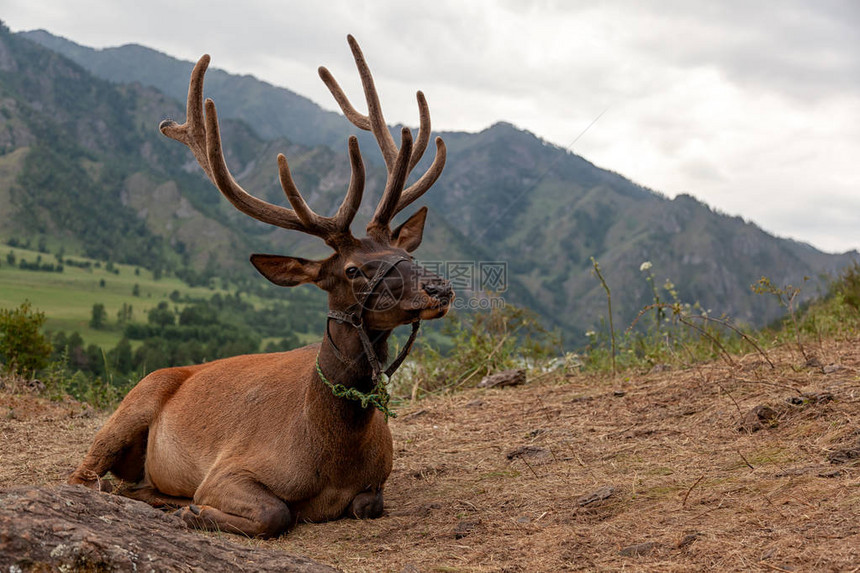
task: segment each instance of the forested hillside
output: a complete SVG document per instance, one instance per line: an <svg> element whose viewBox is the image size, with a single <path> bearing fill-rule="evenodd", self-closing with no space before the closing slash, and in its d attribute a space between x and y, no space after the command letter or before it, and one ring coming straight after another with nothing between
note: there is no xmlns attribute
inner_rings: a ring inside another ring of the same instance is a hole
<svg viewBox="0 0 860 573"><path fill-rule="evenodd" d="M450 152L445 174L425 199L432 211L426 242L418 256L427 261L467 262L475 269L472 282L480 288L479 262L504 262L507 266L507 301L534 308L550 326L562 328L568 345L575 344L605 316L605 292L593 274L591 256L599 261L612 292L617 318L626 325L653 298L652 283L664 298L672 295L661 287L670 279L678 298L749 323L763 324L782 312L778 305L752 293L750 285L766 275L776 284L804 284L804 296L815 294L814 280L845 265L858 254L830 255L803 244L770 236L748 221L718 213L686 194L671 200L502 122L479 133L443 133ZM0 143L7 152L0 159L0 200L11 207L0 214L0 231L6 238L43 233L92 253L129 261L144 256L156 264L203 273L250 272L245 260L250 251L266 249L312 257L326 253L324 245L297 234L268 229L233 211L203 177L183 147L162 138L155 128L161 119L185 117L181 103L191 65L137 45L95 51L40 31L14 35L2 32L2 81L5 130ZM351 128L347 121L292 93L245 76L237 77L213 69L207 77L207 93L218 102L225 128L228 162L242 184L270 201L284 202L276 180L274 156L286 152L302 191L317 211L332 212L344 192L349 174L344 141ZM368 194L378 196L383 178L373 144L362 144L369 167ZM99 223L98 235L83 231L80 214L89 211ZM644 261L652 262L653 284L639 269ZM61 180L74 182L74 193L62 192ZM365 198L362 215L367 218L373 202ZM58 52L41 49L24 38L34 40Z"/></svg>

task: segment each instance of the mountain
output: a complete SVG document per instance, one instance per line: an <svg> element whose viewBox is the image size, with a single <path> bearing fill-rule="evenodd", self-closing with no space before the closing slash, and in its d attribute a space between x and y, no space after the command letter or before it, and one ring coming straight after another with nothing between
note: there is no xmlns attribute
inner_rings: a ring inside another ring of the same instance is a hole
<svg viewBox="0 0 860 573"><path fill-rule="evenodd" d="M671 200L510 125L501 122L479 133L443 133L450 154L444 175L424 200L432 209L426 244L418 253L423 260L479 274L482 263L507 265L507 300L533 308L553 326L560 327L572 345L605 316L605 293L592 272L591 256L597 259L612 290L613 309L626 324L654 297L639 265L649 260L657 286L670 279L682 299L753 324L763 324L782 313L777 303L753 294L749 286L765 275L778 285L803 283L803 278L831 274L858 257L856 252L832 256L804 244L774 237L741 218L725 216L686 194ZM228 270L244 264L250 248L276 248L278 252L317 255L326 250L304 236L265 229L229 208L194 166L187 151L160 136L154 128L163 117L184 117L183 105L191 64L138 45L96 50L38 31L2 36L3 43L16 45L31 40L49 49L58 63L49 75L40 70L42 84L67 81L68 70L94 94L117 93L110 121L86 114L84 108L98 110L97 105L70 102L24 94L5 130L15 135L15 143L0 142L6 154L0 158L0 206L11 180L22 181L15 166L27 156L35 132L18 113L37 100L49 118L76 117L80 128L68 131L67 142L95 153L121 152L126 170L113 178L115 199L134 215L127 224L144 222L141 238L171 247L198 269L214 263ZM346 120L291 92L245 76L233 76L214 69L207 74L207 92L219 102L229 163L243 185L272 201L284 200L275 176L274 156L283 150L290 159L304 194L317 210L332 212L349 180L344 139L353 130ZM363 137L362 147L369 170L368 191L378 195L385 173L376 163L375 144ZM0 47L0 84L20 82L10 76L29 74L22 68L5 70L14 55ZM60 218L60 208L48 213L49 199L42 199L45 220ZM66 236L84 245L90 240L63 226ZM84 173L94 173L83 156L74 160ZM0 234L10 235L8 219L0 215ZM223 245L212 245L211 235L224 237ZM368 217L372 202L366 201L361 216ZM814 295L815 287L806 285L805 296ZM100 145L112 138L123 145Z"/></svg>
<svg viewBox="0 0 860 573"><path fill-rule="evenodd" d="M224 276L289 299L295 291L309 292L324 302L325 296L312 286L281 290L267 284L248 263L248 254L259 251L322 257L331 253L317 238L264 225L238 212L218 194L183 146L162 136L156 127L164 117L184 118L184 104L140 83L116 84L96 77L71 60L0 26L0 240L24 244L44 243L50 252L79 255L161 269L191 279ZM335 151L326 146L299 145L283 139L263 139L243 121L226 118L222 122L226 160L239 183L271 202L286 203L277 175L276 153L283 152L289 155L295 179L307 200L322 214L333 214L346 192L351 172L345 149ZM455 253L458 260L472 260L474 249L440 216L427 230L423 255L439 259L443 250ZM383 167L368 164L366 198L356 218L357 227L370 219L386 179Z"/></svg>
<svg viewBox="0 0 860 573"><path fill-rule="evenodd" d="M323 144L343 148L349 125L339 114L322 110L317 104L288 90L283 90L249 76L235 76L214 68L206 72L206 93L217 94L217 102L223 117L243 120L254 129L262 139L272 139L285 137L308 146ZM193 63L181 61L156 51L137 45L97 50L79 45L41 30L19 34L67 57L85 68L95 76L120 84L136 82L156 88L171 98L184 103L188 88L188 81ZM279 113L271 114L271 109L277 109Z"/></svg>

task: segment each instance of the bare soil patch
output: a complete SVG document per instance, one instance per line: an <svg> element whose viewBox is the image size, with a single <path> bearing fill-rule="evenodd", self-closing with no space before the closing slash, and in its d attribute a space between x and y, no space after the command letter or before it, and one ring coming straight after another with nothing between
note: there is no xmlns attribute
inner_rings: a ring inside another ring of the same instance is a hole
<svg viewBox="0 0 860 573"><path fill-rule="evenodd" d="M827 342L817 350L818 361L809 366L787 349L770 353L775 369L755 354L737 358L734 365L718 362L679 369L612 377L547 375L517 387L480 389L418 402L391 421L395 442L395 467L386 487L387 514L378 520L301 524L280 539L265 542L224 535L253 547L280 549L349 571L557 571L574 570L689 571L693 570L858 571L860 552L860 339ZM105 415L89 413L81 405L48 403L28 395L0 393L0 486L60 484L85 451Z"/></svg>

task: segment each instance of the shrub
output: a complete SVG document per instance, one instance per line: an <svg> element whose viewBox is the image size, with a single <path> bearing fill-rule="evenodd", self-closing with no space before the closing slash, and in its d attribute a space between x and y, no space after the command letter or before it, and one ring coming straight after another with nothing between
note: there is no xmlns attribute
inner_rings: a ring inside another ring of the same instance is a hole
<svg viewBox="0 0 860 573"><path fill-rule="evenodd" d="M0 309L0 358L5 363L7 371L24 376L31 376L38 370L46 366L52 351L51 345L46 337L40 331L45 321L45 314L32 309L29 301L25 301L16 309Z"/></svg>

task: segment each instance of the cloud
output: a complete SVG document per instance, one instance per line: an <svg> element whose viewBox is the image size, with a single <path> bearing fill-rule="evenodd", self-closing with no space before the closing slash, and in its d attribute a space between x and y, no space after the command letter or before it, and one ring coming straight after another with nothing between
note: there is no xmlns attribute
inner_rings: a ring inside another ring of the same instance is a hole
<svg viewBox="0 0 860 573"><path fill-rule="evenodd" d="M307 96L329 109L337 108L315 72L320 63L329 67L356 103L361 101L360 87L345 39L346 33L356 34L372 67L388 121L417 124L414 90L426 91L436 129L475 131L503 119L565 147L606 109L606 113L572 148L592 161L670 196L685 191L725 212L744 216L783 236L791 236L833 251L860 247L857 221L849 215L860 181L855 158L860 155L860 3L841 0L698 3L679 0L651 3L610 0L606 2L451 0L397 2L247 0L242 3L214 0L205 5L182 1L91 0L87 2L0 0L8 24L15 30L42 27L86 45L105 46L137 42L189 60L211 52L214 66L236 73L251 74ZM839 218L820 206L843 206Z"/></svg>
<svg viewBox="0 0 860 573"><path fill-rule="evenodd" d="M860 18L860 5L854 2L819 2L813 3L798 1L750 3L735 1L705 4L682 2L661 5L664 18L653 18L656 28L634 39L633 44L663 62L671 62L685 69L711 66L721 70L729 81L767 91L775 91L803 102L830 97L833 93L860 89L860 54L856 31Z"/></svg>

